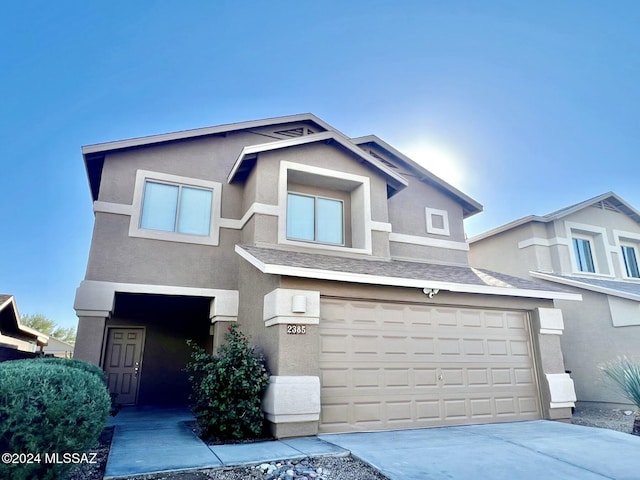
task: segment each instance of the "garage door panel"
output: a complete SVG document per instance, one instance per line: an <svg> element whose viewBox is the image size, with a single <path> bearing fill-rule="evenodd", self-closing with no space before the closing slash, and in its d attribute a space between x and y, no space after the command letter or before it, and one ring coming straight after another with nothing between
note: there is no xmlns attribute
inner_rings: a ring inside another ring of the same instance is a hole
<svg viewBox="0 0 640 480"><path fill-rule="evenodd" d="M322 389L321 432L336 432L374 430L535 419L541 417L527 319L524 313L441 307L323 299L320 324L321 344L320 362Z"/></svg>

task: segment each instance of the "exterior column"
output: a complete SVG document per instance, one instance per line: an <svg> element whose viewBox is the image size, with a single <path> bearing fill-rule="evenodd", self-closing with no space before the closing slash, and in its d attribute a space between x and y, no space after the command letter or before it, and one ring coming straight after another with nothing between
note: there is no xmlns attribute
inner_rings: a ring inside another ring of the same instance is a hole
<svg viewBox="0 0 640 480"><path fill-rule="evenodd" d="M74 358L82 360L101 366L101 357L104 340L105 328L107 317L103 316L79 316L78 328L76 339L76 344L74 350Z"/></svg>
<svg viewBox="0 0 640 480"><path fill-rule="evenodd" d="M542 396L543 417L553 420L569 420L572 416L572 409L575 405L576 395L573 381L565 371L564 361L561 347L560 338L564 329L562 310L554 308L535 308L533 316L533 330L537 337L535 348L539 366L539 383Z"/></svg>
<svg viewBox="0 0 640 480"><path fill-rule="evenodd" d="M320 313L320 293L315 291L277 288L264 296L263 317L265 328L278 329L278 370L281 375L271 377L262 405L265 416L271 427L272 434L277 438L315 435L318 431L318 424L320 413L320 381L318 368L319 352L319 335L318 328Z"/></svg>

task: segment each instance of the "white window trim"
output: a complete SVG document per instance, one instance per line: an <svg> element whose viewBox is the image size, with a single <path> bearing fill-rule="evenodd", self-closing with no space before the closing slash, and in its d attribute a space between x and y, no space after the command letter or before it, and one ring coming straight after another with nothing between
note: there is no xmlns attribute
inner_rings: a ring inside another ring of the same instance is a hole
<svg viewBox="0 0 640 480"><path fill-rule="evenodd" d="M444 210L427 207L425 208L426 218L426 227L427 233L446 236L450 236L450 232L448 216L448 212ZM443 227L441 228L435 227L433 224L433 216L439 216L443 218Z"/></svg>
<svg viewBox="0 0 640 480"><path fill-rule="evenodd" d="M278 206L279 210L278 233L278 244L289 245L328 251L335 251L368 254L372 255L372 235L373 223L371 217L370 179L364 176L281 160L278 183ZM290 170L308 173L315 175L351 181L361 185L351 192L351 239L352 247L321 243L293 240L287 239L287 208L288 182L288 174ZM357 219L362 219L363 225L360 232L354 231L354 217L357 213ZM359 239L362 243L362 247L353 247L354 239ZM356 190L361 190L357 198L354 197Z"/></svg>
<svg viewBox="0 0 640 480"><path fill-rule="evenodd" d="M640 260L639 254L640 252L640 233L629 232L618 230L613 230L614 239L616 246L616 252L618 255L620 267L621 277L629 281L640 282L639 278L626 276L626 267L623 254L622 253L622 246L630 246L634 248L636 252L636 259Z"/></svg>
<svg viewBox="0 0 640 480"><path fill-rule="evenodd" d="M615 278L611 252L615 251L615 247L609 244L606 228L597 226L573 222L565 222L566 233L569 243L568 247L571 261L573 274L587 276L594 276L611 278ZM592 251L595 273L580 271L578 265L574 250L573 241L574 236L576 238L586 238L591 240ZM596 236L600 236L601 241L603 242L604 256L598 255ZM610 273L604 273L603 268L606 265Z"/></svg>
<svg viewBox="0 0 640 480"><path fill-rule="evenodd" d="M341 246L345 246L346 236L344 202L342 199L330 197L322 195L315 195L292 190L288 191L287 195L291 194L293 195L302 196L314 199L314 239L312 240L291 238L287 236L287 239L290 240L308 243L324 245ZM325 242L316 239L318 233L317 230L317 199L323 199L335 201L340 203L342 207L342 239L341 243Z"/></svg>
<svg viewBox="0 0 640 480"><path fill-rule="evenodd" d="M133 237L175 242L216 246L219 245L219 235L221 212L221 205L222 183L145 170L137 170L129 231L129 236ZM145 181L159 181L165 183L209 189L213 191L213 200L211 213L210 232L208 236L204 236L146 229L140 228Z"/></svg>

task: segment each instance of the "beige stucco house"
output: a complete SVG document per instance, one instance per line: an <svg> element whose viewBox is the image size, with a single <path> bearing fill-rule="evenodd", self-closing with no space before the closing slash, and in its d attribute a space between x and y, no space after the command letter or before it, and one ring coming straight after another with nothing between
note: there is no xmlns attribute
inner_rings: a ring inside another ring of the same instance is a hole
<svg viewBox="0 0 640 480"><path fill-rule="evenodd" d="M221 343L227 324L236 321L265 355L272 377L262 407L276 437L332 432L376 430L548 418L569 418L574 398L573 385L565 370L559 339L563 319L553 300L578 300L580 296L541 284L470 267L462 220L481 211L481 205L420 166L377 137L349 138L314 115L303 114L118 141L82 147L96 216L86 276L77 291L75 306L79 319L75 356L103 366L121 404L187 402L188 384L183 369L190 355L184 339L192 338L210 350Z"/></svg>
<svg viewBox="0 0 640 480"><path fill-rule="evenodd" d="M543 216L531 216L520 219L470 239L470 262L474 267L489 268L508 274L541 281L582 295L583 302L568 302L562 299L555 299L555 306L562 310L565 326L562 344L566 366L575 382L578 400L588 402L629 403L604 378L599 365L623 355L637 357L640 351L640 276L638 264L640 244L640 213L616 194L610 192Z"/></svg>
<svg viewBox="0 0 640 480"><path fill-rule="evenodd" d="M33 353L39 351L50 341L48 336L36 330L26 326L21 323L14 295L0 294L0 347L25 352ZM4 355L0 355L1 359L8 359L21 358L18 356L11 355L11 352L5 352Z"/></svg>

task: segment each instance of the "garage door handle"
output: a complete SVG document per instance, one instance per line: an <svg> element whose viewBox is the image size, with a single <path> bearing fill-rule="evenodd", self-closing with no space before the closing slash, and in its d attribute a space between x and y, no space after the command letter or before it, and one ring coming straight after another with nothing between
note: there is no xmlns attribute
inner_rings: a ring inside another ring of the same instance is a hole
<svg viewBox="0 0 640 480"><path fill-rule="evenodd" d="M442 381L443 379L443 375L441 374L439 374L437 378L438 378L439 381Z"/></svg>

